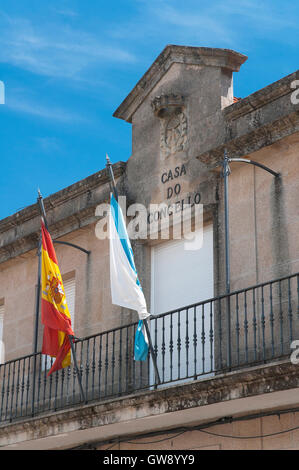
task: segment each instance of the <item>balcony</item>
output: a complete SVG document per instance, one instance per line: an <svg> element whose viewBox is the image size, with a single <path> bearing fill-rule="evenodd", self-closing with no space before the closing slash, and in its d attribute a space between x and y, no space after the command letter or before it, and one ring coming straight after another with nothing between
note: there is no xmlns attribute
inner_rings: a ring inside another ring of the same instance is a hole
<svg viewBox="0 0 299 470"><path fill-rule="evenodd" d="M183 384L205 378L215 378L226 372L242 370L264 364L284 362L290 358L292 340L299 339L299 273L253 286L155 316L149 319L152 341L157 360L161 383L157 382L150 356L146 362L137 362L133 360L134 340L137 322L80 339L75 341L75 347L85 398L82 402L76 370L73 365L47 376L48 371L53 360L39 353L29 355L6 362L0 366L0 422L3 427L9 423L47 414L78 407L84 404L97 404L105 401L140 393L146 391L150 392L170 385Z"/></svg>

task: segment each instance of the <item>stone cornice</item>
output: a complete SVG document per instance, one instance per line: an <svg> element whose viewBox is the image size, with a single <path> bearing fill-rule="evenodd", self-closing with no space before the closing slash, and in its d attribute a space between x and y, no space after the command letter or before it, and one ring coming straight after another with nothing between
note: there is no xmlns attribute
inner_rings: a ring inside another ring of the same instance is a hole
<svg viewBox="0 0 299 470"><path fill-rule="evenodd" d="M174 63L183 63L189 65L211 66L225 68L234 71L238 71L241 65L247 60L246 56L229 49L225 49L201 47L194 47L171 45L167 45L151 66L138 82L134 88L124 100L114 113L113 116L127 121L132 123L132 116L144 99L165 74Z"/></svg>
<svg viewBox="0 0 299 470"><path fill-rule="evenodd" d="M200 161L206 164L209 169L213 169L219 166L223 159L224 151L226 149L230 157L241 157L250 154L274 143L282 139L299 131L299 111L295 111L295 112L267 124L235 138L227 141L221 145L201 154L197 157Z"/></svg>
<svg viewBox="0 0 299 470"><path fill-rule="evenodd" d="M230 157L241 157L259 150L264 147L271 145L284 138L299 131L299 104L291 101L291 94L295 91L291 84L299 78L299 70L233 104L229 106L222 111L223 118L224 136L222 144L213 148L207 149L196 157L205 164L210 169L216 168L223 159L224 151L226 148Z"/></svg>
<svg viewBox="0 0 299 470"><path fill-rule="evenodd" d="M109 199L109 181L106 169L100 171L72 185L45 198L44 203L52 236L55 239L94 222L95 218L95 207L100 203ZM40 224L39 219L39 210L36 203L0 221L0 263L31 250L37 246L37 242L39 235ZM122 162L118 162L112 166L116 180L122 176L126 167L126 163Z"/></svg>
<svg viewBox="0 0 299 470"><path fill-rule="evenodd" d="M225 108L223 112L226 119L231 120L235 120L251 112L260 108L285 95L290 94L295 90L291 88L292 82L299 79L299 69L297 71L269 85Z"/></svg>
<svg viewBox="0 0 299 470"><path fill-rule="evenodd" d="M86 192L109 182L106 169L103 169L57 192L52 194L44 199L45 210L51 209L60 205ZM37 204L33 204L17 212L12 215L0 220L0 233L2 233L13 227L22 223L39 215L39 210ZM125 162L118 162L113 165L114 174L116 178L123 174L126 164Z"/></svg>
<svg viewBox="0 0 299 470"><path fill-rule="evenodd" d="M111 426L115 425L115 435L134 435L134 432L128 433L128 422L144 419L147 432L149 420L162 418L165 423L169 422L168 416L177 412L188 412L192 411L194 421L197 415L200 423L202 412L196 412L206 407L221 404L222 408L222 414L218 412L218 418L226 416L225 404L230 402L236 403L243 399L243 405L239 404L242 413L246 413L246 400L267 395L268 403L271 403L271 393L296 390L299 385L299 371L298 366L292 364L288 361L275 363L217 375L211 378L180 384L159 390L151 390L138 393L129 396L86 405L79 405L73 408L46 414L31 418L25 418L18 422L5 423L0 426L0 447L4 448L12 444L26 448L26 443L33 441L36 450L38 443L42 440L47 443L46 449L64 447L64 438L70 443L86 442L86 436L81 431L92 431L90 441L97 439L97 433L101 436L101 440L105 440L105 428L107 424L111 437ZM186 425L185 416L181 413L182 425ZM234 414L240 413L237 407L233 405ZM56 435L56 443L52 440ZM45 441L48 436L52 438ZM73 432L74 438L70 438Z"/></svg>

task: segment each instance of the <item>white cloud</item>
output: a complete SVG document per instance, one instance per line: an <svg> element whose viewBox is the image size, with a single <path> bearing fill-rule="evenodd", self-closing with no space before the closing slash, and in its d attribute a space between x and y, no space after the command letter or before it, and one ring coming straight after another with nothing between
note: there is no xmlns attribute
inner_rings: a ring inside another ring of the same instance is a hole
<svg viewBox="0 0 299 470"><path fill-rule="evenodd" d="M45 153L57 153L61 151L61 143L56 137L52 137L46 136L44 137L37 137L35 138L35 142L40 149Z"/></svg>
<svg viewBox="0 0 299 470"><path fill-rule="evenodd" d="M180 35L185 34L188 39L192 37L195 42L199 40L209 42L221 42L225 45L233 45L235 33L233 29L227 28L223 20L219 20L219 15L216 16L208 12L195 10L190 12L169 6L162 8L157 7L154 14L164 23L174 26L180 29L176 32Z"/></svg>
<svg viewBox="0 0 299 470"><path fill-rule="evenodd" d="M53 8L52 10L57 14L60 15L68 17L77 17L78 15L78 13L73 10L64 8L62 9Z"/></svg>
<svg viewBox="0 0 299 470"><path fill-rule="evenodd" d="M57 108L40 104L27 98L21 97L18 98L16 97L7 99L6 106L9 109L15 112L23 113L35 116L41 118L51 120L68 124L75 124L80 123L87 122L87 119L76 113L68 111L62 108Z"/></svg>
<svg viewBox="0 0 299 470"><path fill-rule="evenodd" d="M171 43L197 46L220 47L227 47L239 50L256 48L257 41L265 40L278 41L282 44L294 45L294 35L298 29L298 6L292 0L286 0L282 3L276 0L269 2L261 0L190 0L182 2L181 0L134 0L136 7L136 17L128 22L120 25L111 31L111 37L125 41L136 41L145 46L149 39L152 44L156 43L165 45Z"/></svg>
<svg viewBox="0 0 299 470"><path fill-rule="evenodd" d="M51 77L77 79L88 74L88 68L95 65L100 65L104 67L112 63L120 62L127 63L134 63L137 59L132 53L120 46L103 43L93 35L89 33L57 24L46 24L42 27L34 25L28 19L20 18L12 18L1 12L0 17L0 40L2 46L0 50L0 62L7 63L37 74Z"/></svg>

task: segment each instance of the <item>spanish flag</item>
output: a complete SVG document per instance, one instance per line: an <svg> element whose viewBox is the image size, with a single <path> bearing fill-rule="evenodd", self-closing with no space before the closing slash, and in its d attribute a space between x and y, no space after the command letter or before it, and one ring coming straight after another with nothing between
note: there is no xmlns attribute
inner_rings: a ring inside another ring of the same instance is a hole
<svg viewBox="0 0 299 470"><path fill-rule="evenodd" d="M42 353L57 358L49 371L48 375L55 371L70 365L71 361L71 347L68 335L75 336L71 324L71 319L67 304L62 279L58 265L53 243L50 235L44 223L43 219L41 219L42 243L41 283L42 285L41 311L41 320L44 327Z"/></svg>

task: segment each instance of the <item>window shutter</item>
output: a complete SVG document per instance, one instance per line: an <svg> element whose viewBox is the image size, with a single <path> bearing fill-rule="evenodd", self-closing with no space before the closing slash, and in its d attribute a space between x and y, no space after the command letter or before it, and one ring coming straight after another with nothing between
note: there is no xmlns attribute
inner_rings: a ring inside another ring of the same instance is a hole
<svg viewBox="0 0 299 470"><path fill-rule="evenodd" d="M63 283L65 292L66 300L71 317L72 326L74 329L75 313L75 279L74 277L62 282Z"/></svg>

